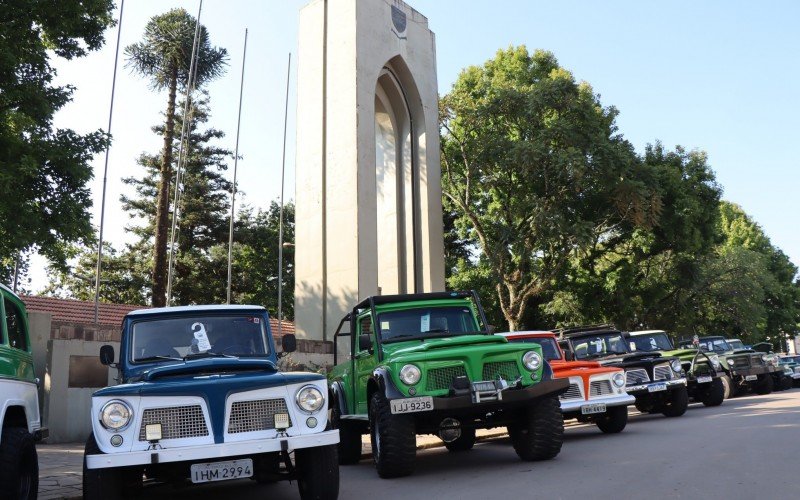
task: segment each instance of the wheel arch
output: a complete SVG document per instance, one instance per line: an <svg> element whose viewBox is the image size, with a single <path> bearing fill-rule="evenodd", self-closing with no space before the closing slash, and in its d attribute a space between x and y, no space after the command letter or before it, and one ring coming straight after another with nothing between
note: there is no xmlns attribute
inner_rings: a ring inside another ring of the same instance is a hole
<svg viewBox="0 0 800 500"><path fill-rule="evenodd" d="M21 427L27 429L29 428L27 415L23 406L15 404L12 404L5 408L2 417L2 428L4 429L12 427Z"/></svg>

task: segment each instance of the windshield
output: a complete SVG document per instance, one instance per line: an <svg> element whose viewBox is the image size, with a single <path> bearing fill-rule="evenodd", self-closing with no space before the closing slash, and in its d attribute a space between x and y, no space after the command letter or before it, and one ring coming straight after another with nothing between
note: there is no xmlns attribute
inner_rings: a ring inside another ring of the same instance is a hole
<svg viewBox="0 0 800 500"><path fill-rule="evenodd" d="M552 338L548 337L518 338L508 337L509 342L520 343L534 343L540 345L544 356L547 361L555 361L562 360L561 352L557 346L556 341Z"/></svg>
<svg viewBox="0 0 800 500"><path fill-rule="evenodd" d="M719 337L717 338L704 338L700 339L699 343L699 347L701 350L719 352L724 352L734 350L727 342L724 338Z"/></svg>
<svg viewBox="0 0 800 500"><path fill-rule="evenodd" d="M198 355L245 356L263 356L269 353L266 329L261 316L246 315L248 316L206 316L171 318L138 321L133 325L131 345L131 358L133 362L153 361L161 359L182 359L188 356Z"/></svg>
<svg viewBox="0 0 800 500"><path fill-rule="evenodd" d="M634 346L636 351L642 351L646 352L671 350L672 346L670 341L664 332L657 333L631 336L630 339L631 344Z"/></svg>
<svg viewBox="0 0 800 500"><path fill-rule="evenodd" d="M737 350L741 349L745 349L745 347L742 341L737 339L732 339L728 341L728 345L733 349Z"/></svg>
<svg viewBox="0 0 800 500"><path fill-rule="evenodd" d="M425 307L380 313L377 317L380 328L380 336L383 341L389 341L438 337L480 333L476 320L470 308L463 306L450 306L448 307Z"/></svg>
<svg viewBox="0 0 800 500"><path fill-rule="evenodd" d="M622 335L618 333L601 334L581 337L570 341L576 359L586 359L608 355L619 354L626 354L627 350Z"/></svg>

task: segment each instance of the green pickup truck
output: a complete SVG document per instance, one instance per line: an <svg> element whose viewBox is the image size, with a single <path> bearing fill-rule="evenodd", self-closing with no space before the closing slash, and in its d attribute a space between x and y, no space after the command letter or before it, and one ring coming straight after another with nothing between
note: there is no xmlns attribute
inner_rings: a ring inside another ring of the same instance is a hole
<svg viewBox="0 0 800 500"><path fill-rule="evenodd" d="M8 288L0 283L0 378L0 420L2 427L0 438L0 497L5 498L33 499L37 498L38 482L38 463L35 442L46 437L46 430L42 429L38 401L37 382L34 373L27 314L23 302Z"/></svg>
<svg viewBox="0 0 800 500"><path fill-rule="evenodd" d="M471 450L477 428L507 427L516 453L523 461L552 459L560 452L563 434L563 421L558 396L568 388L568 379L554 379L539 345L510 343L502 336L492 335L475 292L440 292L420 294L373 296L361 301L341 321L334 337L336 345L333 369L329 375L333 425L340 430L339 463L357 463L361 458L361 434L370 433L373 459L379 476L384 478L408 475L414 471L417 434L436 434L443 440L450 451Z"/></svg>

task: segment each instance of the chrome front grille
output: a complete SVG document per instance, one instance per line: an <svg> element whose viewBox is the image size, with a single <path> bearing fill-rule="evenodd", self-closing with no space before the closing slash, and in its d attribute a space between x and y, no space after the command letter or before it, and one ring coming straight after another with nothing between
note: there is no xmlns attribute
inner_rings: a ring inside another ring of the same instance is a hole
<svg viewBox="0 0 800 500"><path fill-rule="evenodd" d="M736 369L746 369L750 367L750 363L749 356L737 356L733 357L734 363L733 367Z"/></svg>
<svg viewBox="0 0 800 500"><path fill-rule="evenodd" d="M496 362L486 363L483 368L483 380L489 381L490 380L496 380L501 377L507 381L513 381L519 378L520 374L517 364L513 361L505 361L503 362Z"/></svg>
<svg viewBox="0 0 800 500"><path fill-rule="evenodd" d="M613 394L611 383L609 380L599 380L590 382L590 396L601 396Z"/></svg>
<svg viewBox="0 0 800 500"><path fill-rule="evenodd" d="M159 408L148 408L143 411L139 437L139 441L146 441L146 426L150 424L161 424L162 439L178 439L209 436L209 433L201 405L191 405L183 406Z"/></svg>
<svg viewBox="0 0 800 500"><path fill-rule="evenodd" d="M751 357L750 362L751 360L751 365L756 366L764 366L765 364L764 360L762 359L761 355L753 354Z"/></svg>
<svg viewBox="0 0 800 500"><path fill-rule="evenodd" d="M660 364L655 366L654 371L654 381L667 380L671 379L672 375L672 371L669 364Z"/></svg>
<svg viewBox="0 0 800 500"><path fill-rule="evenodd" d="M228 422L228 433L231 434L267 430L275 428L275 414L280 413L289 414L285 400L281 398L276 399L269 399L245 401L239 401L232 404L231 411ZM291 420L289 424L291 427Z"/></svg>
<svg viewBox="0 0 800 500"><path fill-rule="evenodd" d="M449 389L454 378L461 376L466 376L466 369L462 366L451 366L453 367L438 368L432 369L427 372L427 379L426 388L428 391Z"/></svg>
<svg viewBox="0 0 800 500"><path fill-rule="evenodd" d="M645 369L637 368L635 369L625 370L626 378L626 385L637 385L641 383L645 383L650 381L649 375Z"/></svg>
<svg viewBox="0 0 800 500"><path fill-rule="evenodd" d="M575 383L571 383L567 391L559 396L559 400L581 399L582 397L581 391L579 386Z"/></svg>

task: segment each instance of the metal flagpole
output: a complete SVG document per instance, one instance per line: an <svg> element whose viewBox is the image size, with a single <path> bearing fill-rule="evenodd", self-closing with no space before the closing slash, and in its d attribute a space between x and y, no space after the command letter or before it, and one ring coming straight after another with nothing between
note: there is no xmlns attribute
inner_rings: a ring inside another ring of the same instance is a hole
<svg viewBox="0 0 800 500"><path fill-rule="evenodd" d="M182 167L185 161L185 157L188 153L188 142L186 136L190 119L191 97L195 83L196 71L196 62L199 56L199 47L200 19L204 0L200 0L196 22L186 92L177 166L170 238L168 268L167 298L166 303L168 307L171 303L172 286L174 274L175 244L179 208L181 177Z"/></svg>
<svg viewBox="0 0 800 500"><path fill-rule="evenodd" d="M289 90L291 66L291 53L289 53L287 68L284 123L283 145L281 175L280 203L279 216L278 275L278 336L282 336L282 308L283 248L283 225L285 168L286 158L286 140L287 134L288 112Z"/></svg>
<svg viewBox="0 0 800 500"><path fill-rule="evenodd" d="M106 148L105 155L101 202L101 208L99 236L96 267L95 286L94 309L94 323L99 324L99 301L101 277L102 257L102 250L104 239L104 225L107 184L108 167L109 161L110 141ZM111 130L114 105L116 80L121 36L124 7L124 0L121 0L118 24L118 29L112 83L107 132L110 136Z"/></svg>
<svg viewBox="0 0 800 500"><path fill-rule="evenodd" d="M227 304L231 304L232 288L232 252L235 212L235 201L237 189L237 178L239 151L239 145L243 92L248 32L247 27L245 33L241 76L238 114L235 146L234 165L233 179L231 199L231 212L230 219L228 257Z"/></svg>

